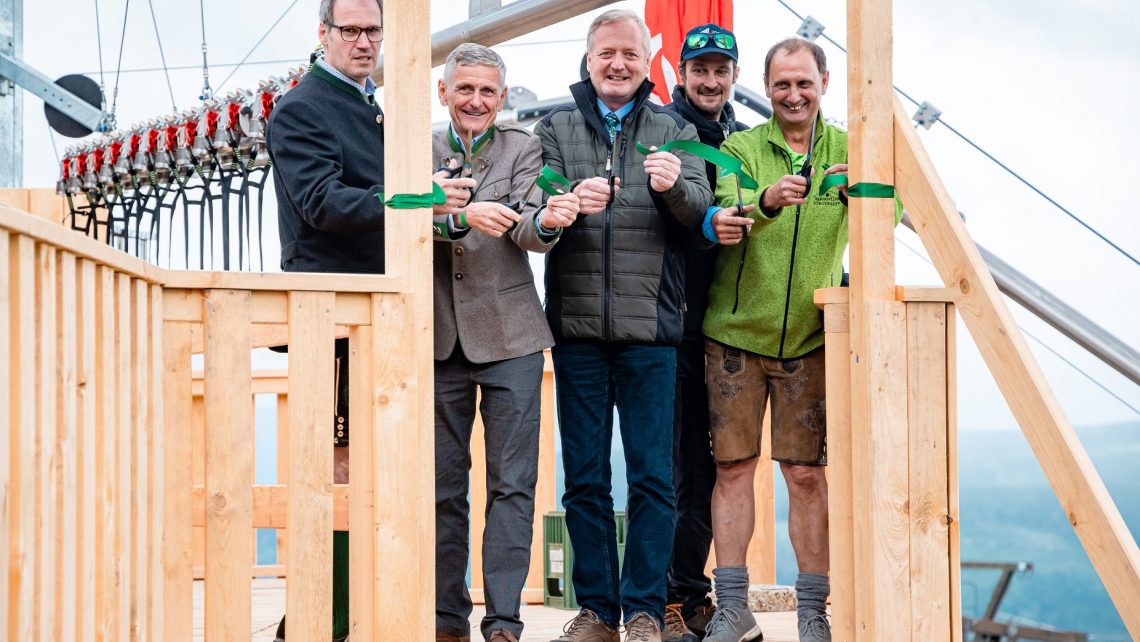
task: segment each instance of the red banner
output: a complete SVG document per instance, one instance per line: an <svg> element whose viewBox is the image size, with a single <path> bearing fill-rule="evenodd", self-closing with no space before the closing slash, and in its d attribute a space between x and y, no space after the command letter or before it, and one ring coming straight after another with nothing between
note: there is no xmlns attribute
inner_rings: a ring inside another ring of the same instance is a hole
<svg viewBox="0 0 1140 642"><path fill-rule="evenodd" d="M671 102L671 90L679 81L677 71L683 39L688 30L711 22L729 30L733 29L733 0L646 0L644 15L651 37L650 79L655 85L654 93L662 103Z"/></svg>

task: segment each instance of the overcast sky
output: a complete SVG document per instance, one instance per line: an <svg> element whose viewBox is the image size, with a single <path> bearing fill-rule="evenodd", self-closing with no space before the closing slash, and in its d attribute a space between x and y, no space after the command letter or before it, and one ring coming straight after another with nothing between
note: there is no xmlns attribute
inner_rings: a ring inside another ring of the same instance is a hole
<svg viewBox="0 0 1140 642"><path fill-rule="evenodd" d="M1135 256L1140 256L1140 226L1134 186L1140 173L1140 133L1132 122L1140 107L1140 7L1132 0L959 0L955 2L896 2L894 21L894 83L919 101L930 100L943 110L945 121L981 145ZM976 240L1133 346L1140 345L1140 270L940 126L920 133ZM304 61L316 44L317 0L204 0L211 83L216 92L255 87L259 79L284 73ZM53 2L24 2L24 60L52 77L83 72L99 80L95 0L57 0ZM508 84L526 86L544 99L567 95L566 86L577 78L586 27L597 11L497 47L508 66ZM130 3L117 103L120 127L173 112L147 2ZM200 3L162 0L152 3L166 59L169 71L178 110L196 107L202 84ZM773 42L794 32L800 21L775 0L737 1L735 27L741 50L741 84L760 91L763 55ZM1074 425L1140 420L1140 418L1030 339L1030 343ZM959 422L962 429L1009 428L1015 423L963 327L959 335ZM1020 324L1132 405L1140 408L1140 389L1014 305ZM53 186L59 171L39 100L25 97L25 185ZM109 101L114 91L124 0L99 0L104 77ZM904 229L898 233L897 270L900 284L936 284L937 273L910 249L925 257L918 237ZM824 23L828 35L845 45L845 3L838 0L786 0L791 7ZM823 42L833 74L823 105L826 116L846 121L846 55ZM451 25L467 16L467 0L432 0L433 32ZM222 81L284 11L284 18L224 87ZM740 119L754 125L760 118L740 108ZM433 121L445 120L445 110L433 104ZM615 4L641 12L644 1ZM56 136L59 153L72 141Z"/></svg>

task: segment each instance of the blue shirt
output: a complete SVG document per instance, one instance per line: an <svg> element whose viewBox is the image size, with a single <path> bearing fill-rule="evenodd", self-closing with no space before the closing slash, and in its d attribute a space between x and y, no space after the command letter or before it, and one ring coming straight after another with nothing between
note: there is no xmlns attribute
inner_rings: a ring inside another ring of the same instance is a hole
<svg viewBox="0 0 1140 642"><path fill-rule="evenodd" d="M630 101L616 111L611 109L603 103L602 99L596 99L597 106L604 121L604 119L607 114L614 113L618 119L618 125L617 130L621 131L621 123L625 116L626 116L633 110L635 101Z"/></svg>
<svg viewBox="0 0 1140 642"><path fill-rule="evenodd" d="M335 77L357 88L365 97L370 103L374 102L374 95L377 90L377 86L371 78L367 77L363 86L358 82L348 77L325 61L324 57L322 56L316 59L314 63L320 66Z"/></svg>

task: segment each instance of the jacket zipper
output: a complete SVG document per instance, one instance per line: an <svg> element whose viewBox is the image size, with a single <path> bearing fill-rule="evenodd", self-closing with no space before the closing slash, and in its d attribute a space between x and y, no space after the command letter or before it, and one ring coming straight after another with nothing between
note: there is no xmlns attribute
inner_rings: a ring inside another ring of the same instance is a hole
<svg viewBox="0 0 1140 642"><path fill-rule="evenodd" d="M792 286L795 263L796 246L798 239L798 234L800 222L800 210L801 206L797 206L795 216L791 250L789 261L787 287L783 315L783 321L778 352L778 360L783 361L785 343L788 326L788 321L790 306L791 286ZM788 160L789 172L793 169L791 166L791 158L784 152Z"/></svg>

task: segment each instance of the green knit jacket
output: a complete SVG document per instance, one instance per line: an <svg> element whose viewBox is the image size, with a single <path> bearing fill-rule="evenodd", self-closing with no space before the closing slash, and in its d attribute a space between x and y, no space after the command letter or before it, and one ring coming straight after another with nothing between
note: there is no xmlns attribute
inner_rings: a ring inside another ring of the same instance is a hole
<svg viewBox="0 0 1140 642"><path fill-rule="evenodd" d="M742 161L743 169L760 184L757 190L743 190L743 202L758 205L751 216L756 220L746 244L723 246L718 256L702 330L706 336L724 344L767 356L783 359L799 358L824 344L822 314L813 301L814 289L839 285L842 277L842 256L848 240L847 207L839 200L837 188L821 195L817 192L826 166L847 162L847 133L818 119L811 162L813 168L811 193L806 203L801 206L794 264L791 255L796 224L795 207L786 207L769 219L758 206L763 191L793 170L783 135L774 119L743 132L731 134L720 150ZM724 208L737 202L736 178L732 175L719 178L715 201ZM742 253L746 257L740 270Z"/></svg>

